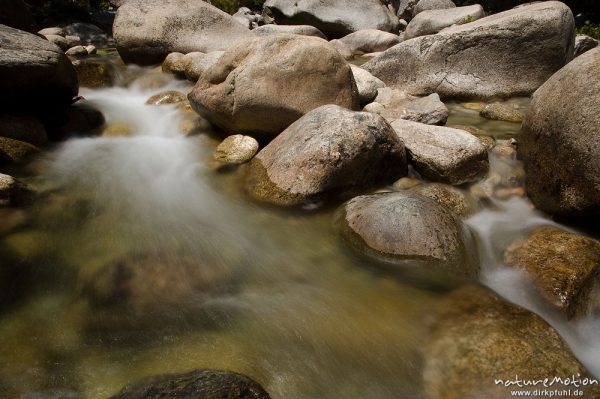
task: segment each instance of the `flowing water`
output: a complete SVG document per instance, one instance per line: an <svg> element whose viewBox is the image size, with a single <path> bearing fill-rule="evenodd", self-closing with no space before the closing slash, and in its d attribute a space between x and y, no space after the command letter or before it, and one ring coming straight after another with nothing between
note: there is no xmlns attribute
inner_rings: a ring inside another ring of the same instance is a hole
<svg viewBox="0 0 600 399"><path fill-rule="evenodd" d="M428 276L393 274L374 261L357 255L341 241L332 224L333 209L322 209L288 212L254 204L243 195L243 168L221 169L211 159L218 140L208 131L185 138L179 126L190 116L175 105L145 106L148 96L168 88L187 90L185 83L171 82L168 86L150 89L138 85L81 91L86 100L104 112L108 123L125 123L132 127L129 137L99 137L70 139L20 173L44 194L28 211L32 216L26 224L0 238L1 267L17 267L19 299L0 314L0 391L3 397L107 398L126 384L148 375L188 371L197 368L225 369L245 373L263 385L274 398L420 398L419 358L414 351L425 343L425 317L456 282L432 281ZM596 319L569 324L542 306L525 279L501 264L502 247L534 226L554 223L534 211L525 198L498 200L468 220L479 240L483 267L482 282L512 301L538 312L558 328L576 354L596 375L600 375L600 342ZM518 137L519 125L483 120L474 112L453 103L449 124L475 124L497 138ZM133 294L125 298L119 290L120 274L132 275L126 264L143 265L153 258L164 260L178 272L168 272L151 264L134 278ZM519 172L518 161L492 159L492 168L502 174ZM190 272L189 263L200 266L201 273Z"/></svg>

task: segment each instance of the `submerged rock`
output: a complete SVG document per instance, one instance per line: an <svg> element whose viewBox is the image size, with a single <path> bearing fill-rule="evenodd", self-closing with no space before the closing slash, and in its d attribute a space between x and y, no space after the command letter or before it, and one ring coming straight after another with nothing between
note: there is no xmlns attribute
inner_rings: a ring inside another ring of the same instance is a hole
<svg viewBox="0 0 600 399"><path fill-rule="evenodd" d="M359 251L394 264L444 271L461 276L477 276L479 268L472 233L453 212L431 199L406 191L359 196L346 203L339 212L336 219L336 224L347 241Z"/></svg>
<svg viewBox="0 0 600 399"><path fill-rule="evenodd" d="M478 286L463 286L441 299L440 304L431 314L430 335L422 348L424 367L422 378L426 398L437 399L491 398L497 399L511 397L510 392L517 389L515 385L505 386L503 381L526 380L542 380L546 378L593 378L573 355L569 348L556 331L541 318L529 311L508 302L486 289ZM584 391L583 397L598 397L598 385L578 388ZM573 387L558 383L547 389L568 389ZM541 389L539 385L517 388L521 391ZM496 379L503 382L497 384Z"/></svg>
<svg viewBox="0 0 600 399"><path fill-rule="evenodd" d="M475 21L486 16L482 6L477 4L477 5L438 10L426 10L420 13L410 21L404 33L404 40L408 40L416 37L434 34L453 25L459 25Z"/></svg>
<svg viewBox="0 0 600 399"><path fill-rule="evenodd" d="M555 72L573 58L574 19L570 8L558 1L543 1L489 16L467 24L450 27L434 35L423 36L402 42L362 66L389 86L405 91L409 94L421 96L436 92L443 98L483 98L525 96L530 94L540 86Z"/></svg>
<svg viewBox="0 0 600 399"><path fill-rule="evenodd" d="M480 112L480 116L481 116L487 119L519 123L523 121L524 117L523 113L509 104L495 102L486 105Z"/></svg>
<svg viewBox="0 0 600 399"><path fill-rule="evenodd" d="M326 105L308 113L289 127L258 153L251 162L247 178L247 187L250 195L256 199L278 205L291 206L300 205L333 197L346 195L350 191L372 186L378 183L395 179L406 174L406 157L404 147L391 127L382 117L368 113L350 111L334 105Z"/></svg>
<svg viewBox="0 0 600 399"><path fill-rule="evenodd" d="M358 92L349 64L325 41L316 37L282 34L253 38L225 52L211 69L202 75L188 97L194 109L207 119L227 132L269 139L275 136L306 113L322 105L334 104L351 109L359 109Z"/></svg>
<svg viewBox="0 0 600 399"><path fill-rule="evenodd" d="M431 183L427 184L420 184L408 189L415 193L432 199L438 203L448 208L458 216L465 218L470 216L475 213L477 209L477 205L475 201L468 193L464 191L449 185L437 183Z"/></svg>
<svg viewBox="0 0 600 399"><path fill-rule="evenodd" d="M40 153L40 149L30 144L25 142L4 137L0 137L0 164L16 164L23 163L36 154Z"/></svg>
<svg viewBox="0 0 600 399"><path fill-rule="evenodd" d="M69 104L78 93L78 86L77 75L69 59L57 46L38 36L2 25L0 25L0 42L2 46L0 53L0 89L2 96L0 103L10 106L24 105L30 109L32 105L63 104Z"/></svg>
<svg viewBox="0 0 600 399"><path fill-rule="evenodd" d="M600 137L597 133L600 129L600 112L597 111L600 100L600 81L597 76L600 65L600 49L594 49L578 57L557 73L550 79L534 94L530 109L525 118L519 143L518 154L525 164L526 179L526 189L536 207L548 213L574 217L600 214Z"/></svg>
<svg viewBox="0 0 600 399"><path fill-rule="evenodd" d="M110 399L164 399L168 398L199 399L270 399L269 394L257 383L243 375L228 371L208 370L197 370L184 374L169 374L146 378L134 384L126 386L121 392Z"/></svg>
<svg viewBox="0 0 600 399"><path fill-rule="evenodd" d="M95 59L79 59L73 61L73 65L77 73L79 84L83 87L93 88L108 87L115 85L118 79L118 70L114 64L105 60Z"/></svg>
<svg viewBox="0 0 600 399"><path fill-rule="evenodd" d="M119 53L125 62L144 64L161 63L170 52L188 53L195 51L207 52L226 49L247 37L251 32L226 13L204 1L186 0L129 0L118 9L113 28L113 32Z"/></svg>
<svg viewBox="0 0 600 399"><path fill-rule="evenodd" d="M542 297L554 308L566 314L569 318L587 316L597 311L600 304L600 242L594 239L572 233L553 227L541 227L533 230L525 239L515 241L507 247L504 255L505 263L509 266L522 270L530 278Z"/></svg>
<svg viewBox="0 0 600 399"><path fill-rule="evenodd" d="M448 109L436 93L421 98L408 95L400 91L389 88L380 88L373 103L365 107L365 111L377 113L381 115L390 123L397 119L401 119L433 125L444 125L448 119L449 113Z"/></svg>
<svg viewBox="0 0 600 399"><path fill-rule="evenodd" d="M284 25L310 25L314 26L324 33L328 38L339 38L361 29L376 29L388 32L398 32L398 19L380 0L333 0L326 2L315 0L296 1L292 0L267 0L264 4L264 10L271 13L277 23Z"/></svg>
<svg viewBox="0 0 600 399"><path fill-rule="evenodd" d="M397 34L374 29L364 29L352 33L340 39L339 40L348 46L354 54L359 53L365 54L384 51L393 46L401 42L401 38Z"/></svg>
<svg viewBox="0 0 600 399"><path fill-rule="evenodd" d="M392 126L404 143L409 155L409 161L421 175L430 180L456 185L476 181L487 173L489 166L487 148L473 135L465 131L451 128L434 126L398 119L392 122Z"/></svg>
<svg viewBox="0 0 600 399"><path fill-rule="evenodd" d="M150 97L146 102L147 105L155 105L174 104L182 102L187 101L185 94L175 90L168 90L156 94Z"/></svg>
<svg viewBox="0 0 600 399"><path fill-rule="evenodd" d="M253 138L249 136L238 135L234 135L228 137L217 146L214 156L215 160L226 163L237 164L250 161L256 154L259 148L259 143Z"/></svg>

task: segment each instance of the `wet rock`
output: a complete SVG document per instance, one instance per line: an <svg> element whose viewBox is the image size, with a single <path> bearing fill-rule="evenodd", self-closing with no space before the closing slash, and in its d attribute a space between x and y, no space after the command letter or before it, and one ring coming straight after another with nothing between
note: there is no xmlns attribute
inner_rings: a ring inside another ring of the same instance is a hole
<svg viewBox="0 0 600 399"><path fill-rule="evenodd" d="M478 272L477 259L471 232L452 211L431 199L406 191L359 196L346 203L337 215L336 224L347 241L361 252L389 262L407 266L446 271L452 274L464 276L476 276Z"/></svg>
<svg viewBox="0 0 600 399"><path fill-rule="evenodd" d="M226 52L220 51L215 51L208 53L191 53L186 55L183 59L185 70L185 77L192 82L197 82L200 77L214 66L215 66L221 57Z"/></svg>
<svg viewBox="0 0 600 399"><path fill-rule="evenodd" d="M283 206L293 206L321 200L327 197L344 195L349 191L363 188L400 177L406 174L406 164L404 147L388 123L380 116L368 113L350 111L334 105L325 105L308 113L289 127L258 153L251 162L247 178L247 188L252 197L259 200Z"/></svg>
<svg viewBox="0 0 600 399"><path fill-rule="evenodd" d="M482 6L477 4L477 5L438 10L440 9L422 11L414 18L409 23L405 31L404 41L416 37L434 34L453 25L459 25L475 21L486 16Z"/></svg>
<svg viewBox="0 0 600 399"><path fill-rule="evenodd" d="M253 38L225 52L213 67L203 74L188 97L194 109L201 115L227 132L243 134L271 139L304 114L324 104L335 104L351 109L359 109L358 92L350 67L341 56L322 39L306 36L281 34Z"/></svg>
<svg viewBox="0 0 600 399"><path fill-rule="evenodd" d="M77 73L79 83L82 87L95 88L114 86L117 82L118 78L118 71L114 64L100 59L79 59L73 61L73 65Z"/></svg>
<svg viewBox="0 0 600 399"><path fill-rule="evenodd" d="M166 325L173 321L199 314L210 297L226 289L233 281L230 269L200 262L191 257L160 254L128 255L103 265L90 275L86 270L81 277L84 288L83 293L91 312L87 327L90 331L104 329L115 331L151 325L159 319Z"/></svg>
<svg viewBox="0 0 600 399"><path fill-rule="evenodd" d="M434 35L423 36L402 42L362 66L389 86L406 91L408 94L421 96L437 92L443 98L503 98L529 95L545 82L551 75L571 60L573 54L574 20L570 9L559 1L546 1L528 5L483 18L471 23L448 28Z"/></svg>
<svg viewBox="0 0 600 399"><path fill-rule="evenodd" d="M373 100L377 95L379 88L385 87L385 84L380 80L371 75L370 73L361 68L351 64L352 71L357 87L359 95L359 100L361 105L367 104Z"/></svg>
<svg viewBox="0 0 600 399"><path fill-rule="evenodd" d="M597 47L599 42L599 41L589 36L585 35L577 35L575 39L574 57L577 57L588 51Z"/></svg>
<svg viewBox="0 0 600 399"><path fill-rule="evenodd" d="M114 42L107 33L97 26L90 23L77 22L68 25L62 28L64 34L79 38L80 44L91 45L102 47L114 46Z"/></svg>
<svg viewBox="0 0 600 399"><path fill-rule="evenodd" d="M187 101L186 96L182 93L178 91L174 90L167 90L169 91L164 91L156 94L150 97L146 102L147 105L157 105L170 104L174 104L182 102Z"/></svg>
<svg viewBox="0 0 600 399"><path fill-rule="evenodd" d="M29 109L34 105L61 104L69 104L78 92L78 85L76 73L70 61L58 47L44 39L35 35L0 25L0 40L2 47L0 54L0 89L2 96L0 103L12 106L25 105Z"/></svg>
<svg viewBox="0 0 600 399"><path fill-rule="evenodd" d="M0 206L14 206L21 205L28 202L31 198L32 192L25 184L11 176L0 173Z"/></svg>
<svg viewBox="0 0 600 399"><path fill-rule="evenodd" d="M144 73L133 80L129 84L130 87L136 87L143 90L152 90L161 88L168 85L172 82L172 77L169 75L161 72L153 71L149 73Z"/></svg>
<svg viewBox="0 0 600 399"><path fill-rule="evenodd" d="M257 35L266 35L282 33L296 34L301 35L318 37L323 39L327 39L325 35L318 29L313 26L309 25L278 25L270 24L268 25L264 25L253 30L252 32Z"/></svg>
<svg viewBox="0 0 600 399"><path fill-rule="evenodd" d="M354 54L359 53L365 54L384 51L400 42L400 37L396 34L374 29L364 29L352 33L340 39L339 40L348 46Z"/></svg>
<svg viewBox="0 0 600 399"><path fill-rule="evenodd" d="M452 0L421 0L414 6L412 16L414 18L422 12L429 10L446 10L457 7Z"/></svg>
<svg viewBox="0 0 600 399"><path fill-rule="evenodd" d="M267 0L264 4L264 9L272 15L277 23L283 25L303 24L315 26L329 38L339 38L361 29L376 29L388 32L398 32L398 18L383 4L378 0L334 0L326 3L315 0L296 2L292 0Z"/></svg>
<svg viewBox="0 0 600 399"><path fill-rule="evenodd" d="M584 216L600 214L600 137L597 133L600 129L600 113L596 111L600 98L600 81L596 78L600 66L600 49L594 49L578 57L553 76L534 94L530 109L524 121L518 151L519 157L524 161L527 178L526 186L528 194L537 208L549 213L567 216Z"/></svg>
<svg viewBox="0 0 600 399"><path fill-rule="evenodd" d="M30 144L25 142L4 137L0 137L0 164L19 164L24 162L34 155L39 153L40 149Z"/></svg>
<svg viewBox="0 0 600 399"><path fill-rule="evenodd" d="M35 32L35 20L30 10L30 6L22 0L3 0L0 4L0 24L6 25L18 29L29 32Z"/></svg>
<svg viewBox="0 0 600 399"><path fill-rule="evenodd" d="M119 53L126 63L150 64L162 62L167 55L172 52L190 53L195 51L206 52L226 49L248 36L250 32L229 15L204 1L186 0L129 0L118 9L113 28L113 32Z"/></svg>
<svg viewBox="0 0 600 399"><path fill-rule="evenodd" d="M66 55L76 57L80 57L87 56L88 54L87 49L80 45L78 46L72 47L68 49L65 53Z"/></svg>
<svg viewBox="0 0 600 399"><path fill-rule="evenodd" d="M486 105L480 112L480 116L481 116L487 119L503 121L519 123L523 121L524 116L522 112L512 106L508 104L503 103L495 102Z"/></svg>
<svg viewBox="0 0 600 399"><path fill-rule="evenodd" d="M398 119L392 122L392 126L404 143L409 156L409 161L422 176L433 181L457 185L475 181L486 174L489 167L487 150L476 137L465 131L444 127L433 126L404 120Z"/></svg>
<svg viewBox="0 0 600 399"><path fill-rule="evenodd" d="M433 310L430 334L426 343L422 348L424 363L422 379L426 397L433 399L492 398L506 398L511 396L510 392L515 390L515 385L507 387L500 384L495 384L495 380L514 381L516 375L521 380L538 380L548 377L571 378L575 377L592 378L581 363L575 358L566 344L555 330L537 315L504 300L481 286L460 287L440 301L440 306ZM583 396L596 397L598 393L598 386L579 388L585 392ZM556 384L550 388L561 390L571 387ZM540 389L539 384L530 390Z"/></svg>
<svg viewBox="0 0 600 399"><path fill-rule="evenodd" d="M403 92L386 87L378 89L378 93L373 103L365 107L365 111L377 113L381 115L390 123L397 119L401 119L428 124L437 125L443 125L446 123L449 113L448 109L436 93L420 98L413 96L407 95Z"/></svg>
<svg viewBox="0 0 600 399"><path fill-rule="evenodd" d="M146 378L134 384L126 386L121 392L110 399L156 399L171 398L194 399L270 399L269 394L257 383L243 375L227 371L207 370L196 370L188 373L165 375Z"/></svg>
<svg viewBox="0 0 600 399"><path fill-rule="evenodd" d="M484 145L488 151L492 150L496 144L496 139L488 134L485 130L479 128L471 125L448 125L448 127L466 131L476 136L480 141Z"/></svg>
<svg viewBox="0 0 600 399"><path fill-rule="evenodd" d="M10 114L6 115L0 115L0 137L5 137L26 142L38 147L45 145L48 139L46 131L42 123L36 117L20 114Z"/></svg>
<svg viewBox="0 0 600 399"><path fill-rule="evenodd" d="M599 295L600 285L600 242L594 239L562 230L554 227L547 226L534 229L525 239L515 241L507 247L504 256L505 263L509 266L522 270L530 278L540 294L552 307L566 314L569 318L587 316L597 310L600 305Z"/></svg>
<svg viewBox="0 0 600 399"><path fill-rule="evenodd" d="M55 35L44 35L45 38L50 42L58 46L61 50L65 51L68 50L69 46L67 42L63 36Z"/></svg>
<svg viewBox="0 0 600 399"><path fill-rule="evenodd" d="M103 137L126 137L131 136L133 132L133 128L129 123L125 122L113 122L106 125L102 130L100 134Z"/></svg>
<svg viewBox="0 0 600 399"><path fill-rule="evenodd" d="M255 156L259 148L259 143L253 138L249 136L238 135L234 135L228 137L217 146L214 156L215 160L226 163L237 164L248 162Z"/></svg>
<svg viewBox="0 0 600 399"><path fill-rule="evenodd" d="M462 218L468 217L475 213L477 209L477 205L474 199L466 192L449 185L436 183L418 185L409 189L412 192L427 197L448 208L458 216Z"/></svg>

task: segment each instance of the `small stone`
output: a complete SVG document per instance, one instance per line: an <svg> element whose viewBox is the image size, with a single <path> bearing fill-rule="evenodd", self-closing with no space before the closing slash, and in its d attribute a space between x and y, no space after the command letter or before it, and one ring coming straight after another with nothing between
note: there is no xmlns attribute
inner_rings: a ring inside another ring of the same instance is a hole
<svg viewBox="0 0 600 399"><path fill-rule="evenodd" d="M74 57L84 56L88 55L86 48L80 45L78 46L72 47L68 49L65 53L70 56L76 56Z"/></svg>
<svg viewBox="0 0 600 399"><path fill-rule="evenodd" d="M423 181L420 180L415 178L409 177L404 177L400 179L393 183L393 188L397 190L407 190L409 189L417 186L423 184Z"/></svg>
<svg viewBox="0 0 600 399"><path fill-rule="evenodd" d="M480 112L481 116L488 119L495 120L510 122L521 123L524 118L524 114L510 105L503 103L496 103L487 104Z"/></svg>
<svg viewBox="0 0 600 399"><path fill-rule="evenodd" d="M157 105L174 104L183 102L187 100L186 96L182 93L178 91L172 90L162 92L158 93L150 97L146 102L147 105Z"/></svg>
<svg viewBox="0 0 600 399"><path fill-rule="evenodd" d="M461 104L465 109L474 110L479 112L483 110L484 109L486 105L485 103L477 102L469 102Z"/></svg>
<svg viewBox="0 0 600 399"><path fill-rule="evenodd" d="M65 51L69 48L67 42L63 36L48 34L50 35L44 35L45 38L50 42L56 45L61 48L61 50Z"/></svg>
<svg viewBox="0 0 600 399"><path fill-rule="evenodd" d="M82 45L81 40L79 36L67 35L65 38L67 45L68 48L76 47Z"/></svg>
<svg viewBox="0 0 600 399"><path fill-rule="evenodd" d="M97 48L93 45L86 45L85 48L88 54L91 55L96 54L97 52Z"/></svg>
<svg viewBox="0 0 600 399"><path fill-rule="evenodd" d="M259 143L253 137L240 135L233 135L226 138L223 142L219 144L214 155L214 159L221 162L235 164L241 164L249 161L257 154L259 147Z"/></svg>

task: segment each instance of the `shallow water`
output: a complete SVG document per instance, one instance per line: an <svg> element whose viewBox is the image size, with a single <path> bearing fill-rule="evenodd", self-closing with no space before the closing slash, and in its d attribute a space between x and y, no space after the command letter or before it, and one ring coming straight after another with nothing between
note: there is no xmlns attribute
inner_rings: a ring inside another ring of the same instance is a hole
<svg viewBox="0 0 600 399"><path fill-rule="evenodd" d="M82 92L88 101L102 110L109 122L125 122L133 127L132 136L69 139L29 169L40 172L27 181L45 193L31 210L32 221L0 239L3 267L17 263L31 272L19 301L0 314L0 391L4 397L42 397L58 392L64 397L105 398L143 376L205 368L225 369L244 373L260 382L274 398L420 398L418 348L424 344L425 317L447 289L462 282L443 282L424 275L392 273L374 261L358 256L341 241L332 224L333 209L287 212L254 204L244 196L242 180L244 169L219 170L211 159L217 140L208 133L184 138L179 127L186 114L175 106L146 106L147 97L166 88L185 90L190 87L179 81L164 87L146 90L139 85ZM600 340L594 333L597 321L589 320L571 326L541 306L526 281L500 264L503 246L535 225L552 223L532 209L526 199L512 198L480 212L468 221L478 237L484 269L481 281L511 300L544 315L560 330L575 352L596 375L600 375ZM201 265L208 283L218 282L218 288L179 304L177 294L187 292L194 283L184 274L177 277L174 290L164 289L160 274L150 287L138 287L144 300L125 308L95 308L90 291L102 285L107 263L144 255L174 258L177 268L189 258ZM459 104L452 104L449 123L475 125L496 138L518 137L519 125L484 120ZM506 175L519 168L518 161L494 160L493 168ZM156 298L161 306L145 306Z"/></svg>

